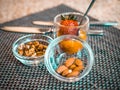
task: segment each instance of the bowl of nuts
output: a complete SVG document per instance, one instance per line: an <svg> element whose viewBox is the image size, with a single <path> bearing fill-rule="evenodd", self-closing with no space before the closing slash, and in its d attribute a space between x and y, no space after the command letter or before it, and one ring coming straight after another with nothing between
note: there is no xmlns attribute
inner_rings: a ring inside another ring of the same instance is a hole
<svg viewBox="0 0 120 90"><path fill-rule="evenodd" d="M44 58L45 58L44 60L45 66L46 64L47 69L51 75L52 74L56 79L66 82L73 82L78 81L84 77L91 71L94 61L94 57L93 52L89 44L85 41L76 36L72 35L64 35L59 37L58 37L51 42L46 50Z"/></svg>
<svg viewBox="0 0 120 90"><path fill-rule="evenodd" d="M13 54L19 61L25 65L30 66L37 66L42 62L43 62L45 52L47 48L47 47L52 40L53 40L50 36L39 34L32 34L30 35L26 35L21 37L14 42L12 48Z"/></svg>

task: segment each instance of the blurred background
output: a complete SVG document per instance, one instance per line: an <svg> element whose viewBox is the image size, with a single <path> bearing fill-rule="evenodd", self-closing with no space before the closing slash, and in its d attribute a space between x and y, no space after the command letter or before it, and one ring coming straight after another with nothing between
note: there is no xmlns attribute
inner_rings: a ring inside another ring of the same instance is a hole
<svg viewBox="0 0 120 90"><path fill-rule="evenodd" d="M90 5L91 0L0 0L0 24L16 19L38 12L43 11L46 9L54 7L59 5L62 4L66 5L72 8L82 12L85 12L88 7L89 3ZM95 4L94 5L90 11L88 15L89 15L101 21L115 21L120 22L120 0L96 0Z"/></svg>

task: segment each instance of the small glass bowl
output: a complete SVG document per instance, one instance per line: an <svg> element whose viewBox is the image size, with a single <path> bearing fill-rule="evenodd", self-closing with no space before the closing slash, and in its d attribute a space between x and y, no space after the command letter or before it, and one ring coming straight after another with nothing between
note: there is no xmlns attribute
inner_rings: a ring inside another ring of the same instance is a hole
<svg viewBox="0 0 120 90"><path fill-rule="evenodd" d="M30 66L38 66L42 61L43 63L44 55L40 56L31 57L23 56L18 53L18 47L23 44L28 42L36 40L43 44L48 46L49 44L53 39L50 37L46 35L36 34L32 34L30 35L26 35L19 38L13 43L12 48L13 55L22 63L25 65Z"/></svg>
<svg viewBox="0 0 120 90"><path fill-rule="evenodd" d="M87 42L74 35L64 35L59 37L58 37L51 42L48 47L45 53L45 57L43 58L45 58L44 62L47 68L47 69L49 72L51 74L56 78L59 80L67 82L73 82L78 81L84 77L89 73L92 68L94 61L94 56L93 52L91 48ZM78 76L74 77L65 77L60 74L57 73L56 70L68 57L73 57L81 59L83 61L85 68L83 70ZM77 51L76 53L72 54L70 54L63 51L65 50L61 50L60 46L60 42L64 40L70 40L68 39L77 41L81 43L83 47L82 49Z"/></svg>

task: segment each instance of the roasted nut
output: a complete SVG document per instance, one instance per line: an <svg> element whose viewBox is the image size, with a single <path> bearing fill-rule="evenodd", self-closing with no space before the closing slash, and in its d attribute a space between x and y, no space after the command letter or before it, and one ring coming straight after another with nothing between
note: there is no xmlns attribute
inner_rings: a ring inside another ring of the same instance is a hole
<svg viewBox="0 0 120 90"><path fill-rule="evenodd" d="M58 67L56 71L58 71L56 72L62 75L62 76L69 77L74 77L79 75L84 68L83 62L79 59L77 59L73 57L74 58L68 58L62 65Z"/></svg>
<svg viewBox="0 0 120 90"><path fill-rule="evenodd" d="M30 56L34 57L36 56L36 53L35 53Z"/></svg>
<svg viewBox="0 0 120 90"><path fill-rule="evenodd" d="M58 72L56 73L60 73L59 74L63 72L64 70L69 69L64 65L62 65L58 67L56 71Z"/></svg>
<svg viewBox="0 0 120 90"><path fill-rule="evenodd" d="M45 45L43 45L44 50L48 49L47 48L47 46Z"/></svg>
<svg viewBox="0 0 120 90"><path fill-rule="evenodd" d="M78 76L80 72L78 71L73 71L66 76L68 77L73 77Z"/></svg>
<svg viewBox="0 0 120 90"><path fill-rule="evenodd" d="M35 48L35 46L31 44L31 48Z"/></svg>
<svg viewBox="0 0 120 90"><path fill-rule="evenodd" d="M78 66L79 66L83 65L83 62L79 59L75 59L75 62L74 63Z"/></svg>
<svg viewBox="0 0 120 90"><path fill-rule="evenodd" d="M75 60L75 58L69 58L65 61L64 65L67 67L71 66L74 62Z"/></svg>
<svg viewBox="0 0 120 90"><path fill-rule="evenodd" d="M23 53L23 50L19 49L18 52L20 55L23 55L24 51Z"/></svg>
<svg viewBox="0 0 120 90"><path fill-rule="evenodd" d="M62 72L62 76L67 76L65 75L69 74L69 69L67 69Z"/></svg>
<svg viewBox="0 0 120 90"><path fill-rule="evenodd" d="M24 56L30 56L29 51L30 50L25 50L24 53L25 53Z"/></svg>
<svg viewBox="0 0 120 90"><path fill-rule="evenodd" d="M27 49L30 49L30 45L26 44L28 45L25 45L26 50Z"/></svg>
<svg viewBox="0 0 120 90"><path fill-rule="evenodd" d="M33 44L36 46L40 45L39 44L39 42L37 41L33 41Z"/></svg>
<svg viewBox="0 0 120 90"><path fill-rule="evenodd" d="M41 52L36 52L36 56L40 56L44 54L44 52L40 51Z"/></svg>
<svg viewBox="0 0 120 90"><path fill-rule="evenodd" d="M73 69L77 66L74 64L73 64L69 67L69 69Z"/></svg>
<svg viewBox="0 0 120 90"><path fill-rule="evenodd" d="M18 49L21 50L23 49L25 45L23 43L19 45Z"/></svg>
<svg viewBox="0 0 120 90"><path fill-rule="evenodd" d="M80 66L76 67L72 70L75 71L79 71L79 72L84 69L84 66Z"/></svg>
<svg viewBox="0 0 120 90"><path fill-rule="evenodd" d="M45 47L41 44L39 44L37 50L43 50L44 48Z"/></svg>
<svg viewBox="0 0 120 90"><path fill-rule="evenodd" d="M32 41L27 43L28 45L32 45Z"/></svg>
<svg viewBox="0 0 120 90"><path fill-rule="evenodd" d="M47 47L47 46L40 43L38 42L40 41L33 41L29 42L22 44L18 47L18 52L20 55L30 57L30 56L34 57L35 56L39 56L44 55L45 51Z"/></svg>
<svg viewBox="0 0 120 90"><path fill-rule="evenodd" d="M31 48L30 47L29 52L34 53L35 52L35 48Z"/></svg>

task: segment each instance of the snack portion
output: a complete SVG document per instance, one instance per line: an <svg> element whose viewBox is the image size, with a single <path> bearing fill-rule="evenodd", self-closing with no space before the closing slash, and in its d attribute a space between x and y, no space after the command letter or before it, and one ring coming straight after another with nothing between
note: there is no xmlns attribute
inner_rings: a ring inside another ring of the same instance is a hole
<svg viewBox="0 0 120 90"><path fill-rule="evenodd" d="M79 75L83 70L84 69L84 65L83 61L77 58L73 57L69 58L61 65L57 68L56 72L65 77L75 77Z"/></svg>
<svg viewBox="0 0 120 90"><path fill-rule="evenodd" d="M73 15L74 14L70 14L68 15L64 15L66 16L61 15L61 19L59 28L57 34L57 36L66 35L68 34L73 35L79 36L81 39L86 40L87 40L87 35L86 31L84 31L83 27L80 27L79 22L77 19L77 16Z"/></svg>
<svg viewBox="0 0 120 90"><path fill-rule="evenodd" d="M76 29L75 26L79 26L78 21L75 19L77 19L74 15L62 16L61 14L61 20L60 24L61 24L60 28L57 34L57 36L66 35L66 34L77 35L78 31L77 27Z"/></svg>
<svg viewBox="0 0 120 90"><path fill-rule="evenodd" d="M76 53L83 48L83 46L81 42L76 40L68 39L66 39L62 41L59 43L61 49L68 54L72 54Z"/></svg>
<svg viewBox="0 0 120 90"><path fill-rule="evenodd" d="M44 55L45 51L47 47L47 46L43 44L36 40L35 40L33 41L32 41L22 44L18 46L18 52L21 56L25 56L30 57L40 56Z"/></svg>

